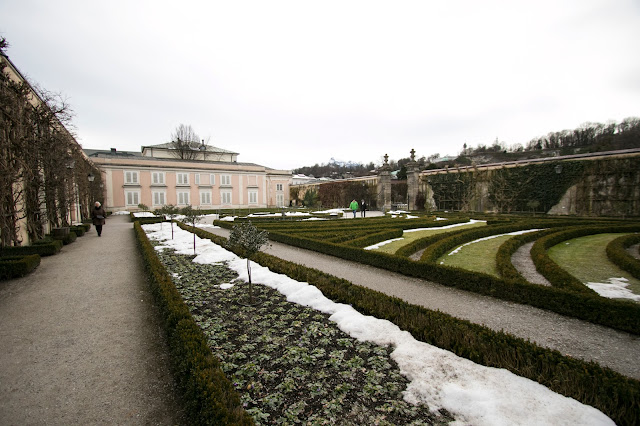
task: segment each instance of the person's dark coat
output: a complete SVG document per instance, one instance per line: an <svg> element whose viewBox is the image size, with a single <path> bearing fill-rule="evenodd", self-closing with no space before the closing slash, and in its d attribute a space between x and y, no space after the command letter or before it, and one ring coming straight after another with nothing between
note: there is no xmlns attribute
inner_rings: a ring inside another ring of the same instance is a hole
<svg viewBox="0 0 640 426"><path fill-rule="evenodd" d="M105 225L106 212L102 206L99 207L95 206L94 207L91 212L91 216L92 220L94 226L101 225Z"/></svg>

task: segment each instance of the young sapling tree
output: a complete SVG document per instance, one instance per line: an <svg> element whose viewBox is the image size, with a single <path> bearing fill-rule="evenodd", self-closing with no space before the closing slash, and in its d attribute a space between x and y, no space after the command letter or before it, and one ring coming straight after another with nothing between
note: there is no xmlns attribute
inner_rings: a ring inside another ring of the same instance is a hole
<svg viewBox="0 0 640 426"><path fill-rule="evenodd" d="M181 214L185 216L184 222L190 225L195 228L196 224L200 221L203 216L199 209L194 209L190 204L181 210ZM196 252L196 235L193 231L193 243L194 255Z"/></svg>
<svg viewBox="0 0 640 426"><path fill-rule="evenodd" d="M180 213L179 209L176 205L168 204L170 205L165 205L159 210L167 217L169 217L171 224L172 236L172 240L174 236L173 219Z"/></svg>
<svg viewBox="0 0 640 426"><path fill-rule="evenodd" d="M250 222L250 221L234 225L231 231L227 245L230 249L239 248L243 249L247 259L247 267L249 287L249 306L254 304L252 287L251 270L250 260L262 247L268 244L268 231L261 231Z"/></svg>

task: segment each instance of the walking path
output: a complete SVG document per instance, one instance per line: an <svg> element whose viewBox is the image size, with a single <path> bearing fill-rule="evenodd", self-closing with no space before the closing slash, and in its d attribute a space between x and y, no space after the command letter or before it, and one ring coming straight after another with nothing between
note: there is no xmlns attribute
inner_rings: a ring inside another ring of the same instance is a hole
<svg viewBox="0 0 640 426"><path fill-rule="evenodd" d="M0 283L0 423L5 425L45 424L49 425L94 424L184 424L171 376L165 339L145 279L128 215L108 218L102 237L98 238L94 228L54 256L42 258L42 264L27 277Z"/></svg>
<svg viewBox="0 0 640 426"><path fill-rule="evenodd" d="M307 250L272 242L266 252L280 258L320 270L352 282L433 310L439 310L454 316L526 339L545 347L557 350L566 355L586 360L592 360L630 377L640 379L640 337L533 307L500 300L448 287L435 283L395 273ZM208 232L227 237L230 231L220 228L207 228Z"/></svg>

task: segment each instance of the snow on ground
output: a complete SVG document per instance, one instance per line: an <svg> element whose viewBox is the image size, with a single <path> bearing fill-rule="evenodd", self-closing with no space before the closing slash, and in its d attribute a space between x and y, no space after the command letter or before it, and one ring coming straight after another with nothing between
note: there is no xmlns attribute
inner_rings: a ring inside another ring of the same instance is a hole
<svg viewBox="0 0 640 426"><path fill-rule="evenodd" d="M133 215L135 217L156 217L156 215L154 213L146 211L141 211L143 212L134 212Z"/></svg>
<svg viewBox="0 0 640 426"><path fill-rule="evenodd" d="M437 230L448 229L480 222L487 222L483 221L471 219L469 222L453 224L440 227L420 228L405 230L404 233L408 233L429 230ZM374 250L379 248L387 244L404 239L403 237L387 240L364 248L364 250Z"/></svg>
<svg viewBox="0 0 640 426"><path fill-rule="evenodd" d="M360 314L349 305L336 303L325 297L319 289L306 283L296 281L284 275L273 273L267 268L251 262L253 282L266 285L279 291L291 302L300 304L331 315L329 319L337 324L339 328L358 340L369 341L382 345L394 345L392 356L410 382L404 394L405 400L412 403L425 402L433 411L444 407L457 418L456 424L491 425L530 425L534 424L593 425L614 425L612 421L600 411L554 392L535 382L518 376L506 370L481 366L449 352L416 340L407 332L401 330L391 322ZM248 280L245 260L217 245L196 236L197 255L193 261L204 264L227 262L228 266L239 274L239 279ZM172 241L169 227L161 228L160 224L143 225L150 239L162 242L156 249L173 248L179 253L193 254L193 235L178 228Z"/></svg>
<svg viewBox="0 0 640 426"><path fill-rule="evenodd" d="M379 248L387 244L397 241L403 240L405 238L399 237L401 238L396 238L384 241L364 248L364 250L374 250Z"/></svg>
<svg viewBox="0 0 640 426"><path fill-rule="evenodd" d="M640 301L640 295L634 293L627 288L629 284L627 279L623 277L618 278L609 278L605 283L587 282L586 286L597 292L600 296L608 298L621 298L630 299L636 301Z"/></svg>
<svg viewBox="0 0 640 426"><path fill-rule="evenodd" d="M280 212L276 213L260 213L250 214L245 217L251 218L262 217L281 217L284 215ZM299 212L295 211L293 212L289 211L285 211L285 216L289 217L304 216L310 216L311 214L307 212Z"/></svg>
<svg viewBox="0 0 640 426"><path fill-rule="evenodd" d="M128 211L116 211L118 212L113 212L112 215L128 215L131 213Z"/></svg>
<svg viewBox="0 0 640 426"><path fill-rule="evenodd" d="M486 237L481 238L461 245L447 255L453 255L458 253L463 247L476 243L496 238L503 236L508 236L506 235L513 236L520 235L531 232L539 231L541 229L527 229L529 230L524 230L507 233L501 234L497 234Z"/></svg>

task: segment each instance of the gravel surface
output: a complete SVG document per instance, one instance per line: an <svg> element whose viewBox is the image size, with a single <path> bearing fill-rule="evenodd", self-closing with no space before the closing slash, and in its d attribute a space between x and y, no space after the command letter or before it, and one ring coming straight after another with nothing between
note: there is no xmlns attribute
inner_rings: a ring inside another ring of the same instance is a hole
<svg viewBox="0 0 640 426"><path fill-rule="evenodd" d="M144 275L128 215L108 218L102 237L98 238L94 229L66 247L57 255L43 258L40 266L29 276L0 283L0 424L7 425L45 424L50 425L122 424L185 424L169 368L169 359L164 336Z"/></svg>
<svg viewBox="0 0 640 426"><path fill-rule="evenodd" d="M541 274L537 271L530 254L531 249L535 242L531 242L521 246L511 257L511 261L514 266L526 280L532 283L548 286L551 286L550 282Z"/></svg>
<svg viewBox="0 0 640 426"><path fill-rule="evenodd" d="M640 244L636 244L627 248L628 253L632 255L634 258L639 259L640 259L640 254L639 252Z"/></svg>
<svg viewBox="0 0 640 426"><path fill-rule="evenodd" d="M555 349L568 356L596 362L630 377L640 380L640 337L533 307L500 300L448 287L424 280L404 276L399 274L322 254L273 242L266 252L286 260L309 266L348 280L355 284L370 288L424 307L445 312L451 315L532 341L544 347ZM220 228L206 230L226 237L230 231Z"/></svg>

